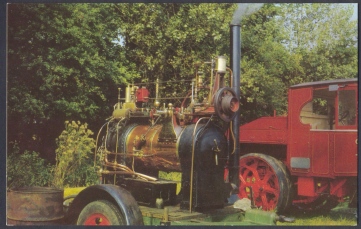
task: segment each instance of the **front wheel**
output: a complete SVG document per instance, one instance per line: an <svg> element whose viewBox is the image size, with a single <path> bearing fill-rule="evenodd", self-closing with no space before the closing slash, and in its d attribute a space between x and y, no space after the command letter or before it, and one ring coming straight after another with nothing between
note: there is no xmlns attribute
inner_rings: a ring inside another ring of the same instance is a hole
<svg viewBox="0 0 361 229"><path fill-rule="evenodd" d="M284 164L280 161L268 155L255 153L251 153L240 157L240 161L239 180L240 178L239 195L238 193L240 199L245 198L251 199L255 206L267 211L276 211L278 214L283 212L291 205L291 192L292 186L289 175Z"/></svg>
<svg viewBox="0 0 361 229"><path fill-rule="evenodd" d="M114 204L109 201L105 200L99 200L91 202L85 206L81 212L77 221L77 225L85 225L89 226L91 225L95 226L118 225L126 225L125 220L121 212Z"/></svg>

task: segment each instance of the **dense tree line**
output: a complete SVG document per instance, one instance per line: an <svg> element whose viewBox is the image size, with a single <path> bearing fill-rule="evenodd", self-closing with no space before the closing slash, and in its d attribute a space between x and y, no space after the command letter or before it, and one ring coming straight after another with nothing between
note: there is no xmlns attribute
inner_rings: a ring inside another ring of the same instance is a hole
<svg viewBox="0 0 361 229"><path fill-rule="evenodd" d="M173 3L141 4L8 4L8 80L7 107L8 123L7 130L9 143L18 142L21 150L33 150L41 153L43 157L54 161L55 141L62 131L66 120L78 120L89 123L89 128L96 133L101 124L109 117L117 98L117 87L124 88L126 82L151 82L158 78L163 81L175 79L180 80L192 79L194 72L194 64L219 55L229 56L229 27L236 4L179 4ZM272 114L274 109L283 114L287 109L287 88L293 84L316 80L357 77L357 21L351 21L352 8L346 5L324 4L265 4L260 10L242 20L241 35L242 39L241 82L241 123L248 122L257 117ZM186 95L186 83L162 85L161 92L164 97Z"/></svg>

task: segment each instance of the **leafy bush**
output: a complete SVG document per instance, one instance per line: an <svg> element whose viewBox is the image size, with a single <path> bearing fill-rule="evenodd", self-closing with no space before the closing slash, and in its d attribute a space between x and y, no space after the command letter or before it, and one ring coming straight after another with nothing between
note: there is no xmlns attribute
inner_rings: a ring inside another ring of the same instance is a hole
<svg viewBox="0 0 361 229"><path fill-rule="evenodd" d="M96 171L97 170L94 166L91 155L95 146L95 140L89 136L93 135L92 130L87 129L87 124L82 124L79 122L71 121L73 122L65 121L65 129L56 140L58 148L56 150L56 164L54 170L53 186L60 188L67 187L75 187L91 185L97 182L98 178Z"/></svg>
<svg viewBox="0 0 361 229"><path fill-rule="evenodd" d="M73 173L68 174L65 178L64 185L67 187L78 187L89 186L98 183L99 179L97 172L99 170L98 167L94 167L93 157L87 157L89 158L84 158L84 160L81 164L81 166L77 166L74 171Z"/></svg>
<svg viewBox="0 0 361 229"><path fill-rule="evenodd" d="M20 153L16 143L15 143L12 149L8 152L7 159L7 187L10 189L25 186L48 186L52 178L52 172L51 174L52 166L46 163L46 161L39 156L39 153L26 151L24 153Z"/></svg>

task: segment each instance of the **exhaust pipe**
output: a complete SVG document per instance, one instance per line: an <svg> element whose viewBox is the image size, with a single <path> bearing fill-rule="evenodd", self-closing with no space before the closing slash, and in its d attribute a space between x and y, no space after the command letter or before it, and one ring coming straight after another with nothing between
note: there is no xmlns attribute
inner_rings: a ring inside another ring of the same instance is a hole
<svg viewBox="0 0 361 229"><path fill-rule="evenodd" d="M240 48L241 42L240 32L241 24L230 24L230 32L231 34L230 39L231 66L233 73L233 86L232 88L236 94L236 96L239 100L240 96L240 70L241 70L240 66L241 46ZM239 159L240 155L239 132L239 119L240 109L238 109L233 120L232 125L235 141L235 148L233 160L233 167L230 174L232 183L239 187L239 180L238 176L239 172Z"/></svg>

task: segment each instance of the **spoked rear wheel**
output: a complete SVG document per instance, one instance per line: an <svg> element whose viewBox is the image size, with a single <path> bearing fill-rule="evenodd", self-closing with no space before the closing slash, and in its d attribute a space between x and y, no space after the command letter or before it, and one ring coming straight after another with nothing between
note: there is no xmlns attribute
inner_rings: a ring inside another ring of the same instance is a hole
<svg viewBox="0 0 361 229"><path fill-rule="evenodd" d="M85 225L89 226L91 225L96 226L119 225L126 225L125 220L122 214L118 208L112 203L110 201L104 200L98 200L96 201L90 202L89 204L84 207L79 216L77 223L77 225Z"/></svg>
<svg viewBox="0 0 361 229"><path fill-rule="evenodd" d="M273 210L279 213L283 212L290 206L291 200L291 181L284 164L280 161L270 156L256 153L252 153L240 157L240 166L239 177L240 181L239 194L240 199L245 198L251 199L255 206L267 211L271 211Z"/></svg>

